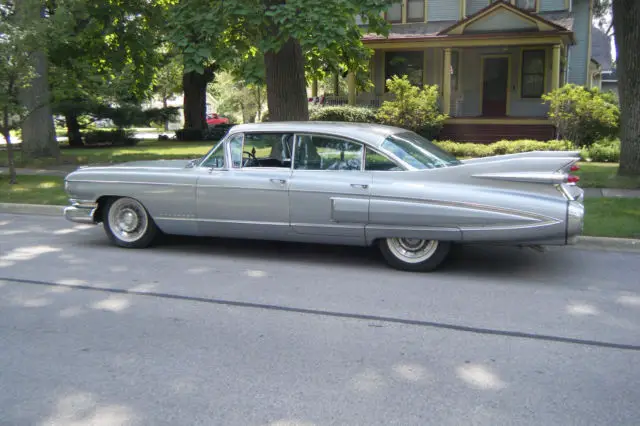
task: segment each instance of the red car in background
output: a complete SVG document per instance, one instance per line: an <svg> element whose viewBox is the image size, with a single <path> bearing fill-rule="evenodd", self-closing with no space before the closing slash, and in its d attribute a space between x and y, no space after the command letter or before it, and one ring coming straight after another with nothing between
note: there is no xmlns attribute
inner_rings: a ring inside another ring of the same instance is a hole
<svg viewBox="0 0 640 426"><path fill-rule="evenodd" d="M220 124L229 124L229 119L224 117L222 117L215 113L211 113L206 115L206 121L209 126L214 126Z"/></svg>

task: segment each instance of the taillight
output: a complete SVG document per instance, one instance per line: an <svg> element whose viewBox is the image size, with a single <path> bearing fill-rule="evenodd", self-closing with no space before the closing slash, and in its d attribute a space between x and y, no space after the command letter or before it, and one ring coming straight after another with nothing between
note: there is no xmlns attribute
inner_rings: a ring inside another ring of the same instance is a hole
<svg viewBox="0 0 640 426"><path fill-rule="evenodd" d="M575 172L575 171L579 171L580 169L580 167L576 164L575 164L571 166L570 171Z"/></svg>
<svg viewBox="0 0 640 426"><path fill-rule="evenodd" d="M580 177L578 176L572 175L568 175L567 180L568 183L576 183L580 181Z"/></svg>

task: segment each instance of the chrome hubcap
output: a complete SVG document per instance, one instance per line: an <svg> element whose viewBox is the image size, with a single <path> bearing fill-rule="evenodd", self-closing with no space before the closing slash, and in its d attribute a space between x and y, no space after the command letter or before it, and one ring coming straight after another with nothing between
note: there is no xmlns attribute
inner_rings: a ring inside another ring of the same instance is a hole
<svg viewBox="0 0 640 426"><path fill-rule="evenodd" d="M141 204L133 199L122 198L113 203L109 211L109 227L115 236L121 240L127 242L134 242L143 236L147 230L148 224L146 212Z"/></svg>
<svg viewBox="0 0 640 426"><path fill-rule="evenodd" d="M438 240L426 240L411 238L391 238L387 240L387 244L391 252L399 259L408 263L420 263L430 258L435 253L438 246Z"/></svg>

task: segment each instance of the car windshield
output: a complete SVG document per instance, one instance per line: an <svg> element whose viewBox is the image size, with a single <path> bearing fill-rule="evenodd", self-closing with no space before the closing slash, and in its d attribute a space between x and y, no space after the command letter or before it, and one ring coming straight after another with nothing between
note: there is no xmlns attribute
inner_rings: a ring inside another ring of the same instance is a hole
<svg viewBox="0 0 640 426"><path fill-rule="evenodd" d="M417 169L428 169L446 167L461 164L453 155L443 150L428 140L414 132L409 131L388 136L381 145L381 148L393 154L402 161L411 166Z"/></svg>

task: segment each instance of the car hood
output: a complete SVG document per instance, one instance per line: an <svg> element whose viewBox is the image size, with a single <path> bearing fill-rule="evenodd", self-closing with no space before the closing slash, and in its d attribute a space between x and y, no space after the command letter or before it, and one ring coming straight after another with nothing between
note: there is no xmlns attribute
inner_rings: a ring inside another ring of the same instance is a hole
<svg viewBox="0 0 640 426"><path fill-rule="evenodd" d="M182 169L192 162L192 160L186 159L180 159L176 160L151 160L135 161L120 163L105 165L91 165L82 167L79 169L89 169L104 168L108 169L119 168L140 168L144 169L153 168L178 168Z"/></svg>

